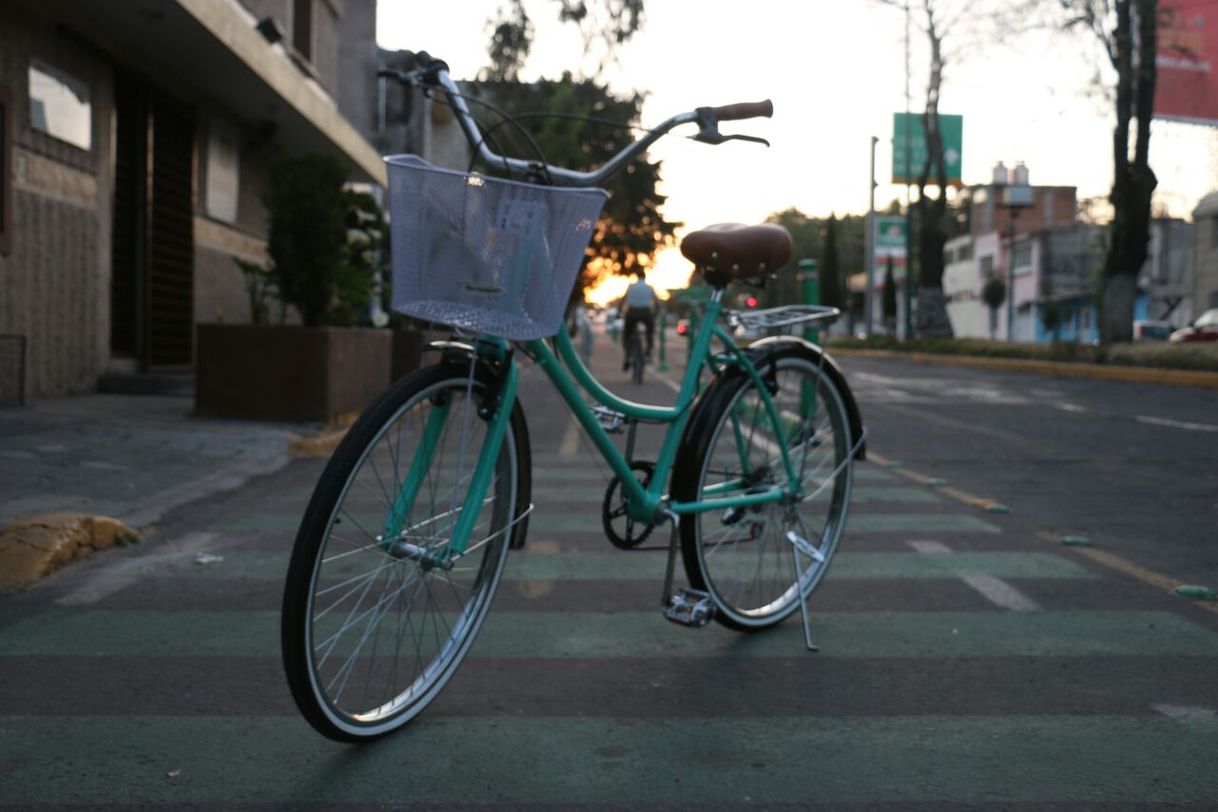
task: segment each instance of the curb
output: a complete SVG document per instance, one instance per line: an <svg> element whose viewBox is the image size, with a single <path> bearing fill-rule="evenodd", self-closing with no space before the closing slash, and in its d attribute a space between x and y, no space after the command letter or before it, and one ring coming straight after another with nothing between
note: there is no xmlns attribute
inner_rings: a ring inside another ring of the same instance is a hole
<svg viewBox="0 0 1218 812"><path fill-rule="evenodd" d="M24 517L0 529L0 593L20 591L71 562L98 551L140 542L140 534L116 519L79 513L51 513Z"/></svg>
<svg viewBox="0 0 1218 812"><path fill-rule="evenodd" d="M331 420L320 431L310 434L289 437L287 447L288 456L295 459L329 457L337 447L359 416L360 412L347 412Z"/></svg>
<svg viewBox="0 0 1218 812"><path fill-rule="evenodd" d="M989 358L964 355L948 355L920 352L906 352L887 350L837 348L828 347L830 354L836 356L873 358L904 359L918 362L1016 372L1031 372L1066 377L1078 377L1138 383L1149 383L1218 388L1218 372L1162 369L1142 367L1047 361L1028 359Z"/></svg>

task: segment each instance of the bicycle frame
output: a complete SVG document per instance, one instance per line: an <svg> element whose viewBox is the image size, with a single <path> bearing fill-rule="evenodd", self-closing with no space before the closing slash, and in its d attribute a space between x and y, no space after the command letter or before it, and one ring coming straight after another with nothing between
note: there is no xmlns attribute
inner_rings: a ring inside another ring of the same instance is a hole
<svg viewBox="0 0 1218 812"><path fill-rule="evenodd" d="M761 396L768 421L776 427L782 425L781 418L760 372L750 358L718 323L723 308L716 294L707 304L705 315L697 331L675 404L671 407L643 404L617 397L596 380L581 360L565 330L553 336L557 355L544 338L523 342L523 348L532 356L565 401L572 414L619 479L631 518L651 524L684 514L763 504L800 497L801 484L785 443L778 446L789 485L787 489L774 488L754 493L736 493L746 487L744 481L721 483L706 498L691 502L671 502L663 496L698 389L699 376L704 365L737 364L749 375ZM514 403L517 376L514 362L506 352L506 342L498 340L479 342L477 352L493 354L499 362L510 365L495 414L489 417L488 438L479 455L447 555L455 558L466 552L470 534L486 492ZM580 392L587 392L597 403L621 413L629 420L668 424L648 488L643 489L625 458ZM391 546L405 520L430 461L428 455L448 418L447 404L436 404L425 428L423 446L413 462L386 523L385 543ZM748 454L735 416L732 422L742 457ZM711 354L711 339L718 339L725 349L721 354Z"/></svg>

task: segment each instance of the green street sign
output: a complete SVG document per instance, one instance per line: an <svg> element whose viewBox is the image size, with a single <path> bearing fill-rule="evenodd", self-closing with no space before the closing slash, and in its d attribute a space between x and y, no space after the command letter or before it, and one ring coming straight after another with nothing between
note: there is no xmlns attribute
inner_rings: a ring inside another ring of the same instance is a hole
<svg viewBox="0 0 1218 812"><path fill-rule="evenodd" d="M875 215L873 219L873 236L874 254L878 264L882 264L880 260L889 257L893 257L897 264L904 262L907 248L907 221L904 216L882 215Z"/></svg>
<svg viewBox="0 0 1218 812"><path fill-rule="evenodd" d="M927 147L924 123L925 115L897 113L894 117L893 144L892 183L897 184L915 183L927 161ZM944 155L948 186L962 186L961 175L962 151L962 116L939 114L938 118L944 143ZM928 183L936 185L932 176Z"/></svg>

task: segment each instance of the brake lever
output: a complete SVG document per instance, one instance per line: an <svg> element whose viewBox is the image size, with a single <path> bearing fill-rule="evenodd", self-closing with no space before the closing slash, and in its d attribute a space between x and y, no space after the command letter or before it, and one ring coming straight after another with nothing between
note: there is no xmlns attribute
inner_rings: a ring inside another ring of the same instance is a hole
<svg viewBox="0 0 1218 812"><path fill-rule="evenodd" d="M692 136L687 136L692 140L713 145L717 145L732 140L741 140L750 142L759 143L767 147L771 146L770 142L763 138L740 134L724 135L716 131L709 132L704 131Z"/></svg>

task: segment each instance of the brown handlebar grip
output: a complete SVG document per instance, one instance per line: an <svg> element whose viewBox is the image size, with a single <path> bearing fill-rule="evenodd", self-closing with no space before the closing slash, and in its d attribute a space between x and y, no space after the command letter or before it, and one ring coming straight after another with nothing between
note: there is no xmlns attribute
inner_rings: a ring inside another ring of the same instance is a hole
<svg viewBox="0 0 1218 812"><path fill-rule="evenodd" d="M709 108L717 121L739 120L760 117L773 117L773 103L768 99L764 101L749 103L741 103Z"/></svg>

